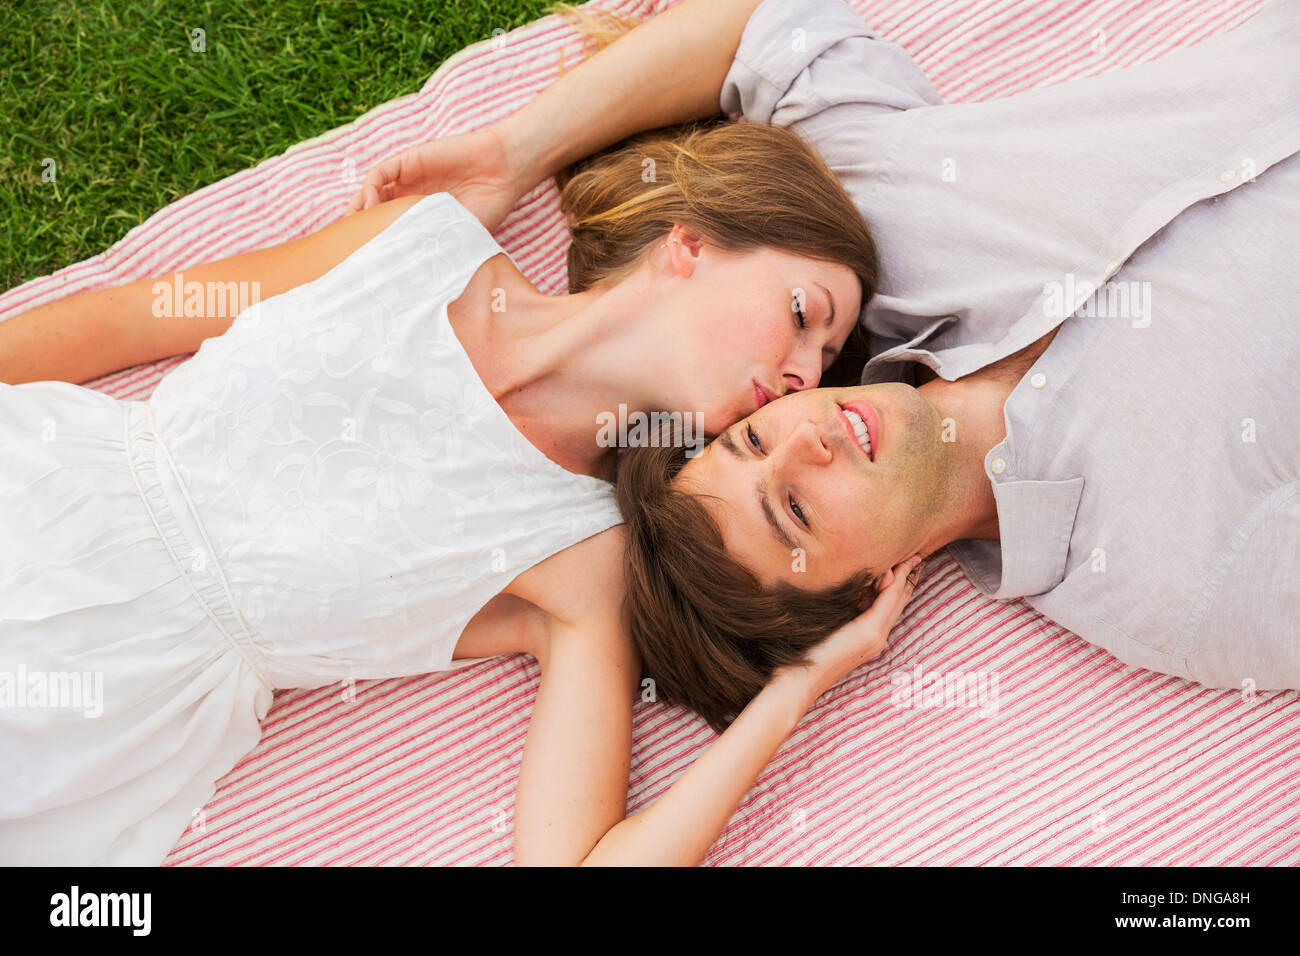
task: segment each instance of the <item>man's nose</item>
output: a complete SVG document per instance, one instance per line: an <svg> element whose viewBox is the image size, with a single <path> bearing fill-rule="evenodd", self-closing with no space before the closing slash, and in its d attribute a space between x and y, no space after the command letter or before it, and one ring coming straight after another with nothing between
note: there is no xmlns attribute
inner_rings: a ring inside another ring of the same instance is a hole
<svg viewBox="0 0 1300 956"><path fill-rule="evenodd" d="M820 427L814 422L805 420L800 422L787 436L777 449L778 466L823 465L830 463L833 457L831 450L823 441Z"/></svg>

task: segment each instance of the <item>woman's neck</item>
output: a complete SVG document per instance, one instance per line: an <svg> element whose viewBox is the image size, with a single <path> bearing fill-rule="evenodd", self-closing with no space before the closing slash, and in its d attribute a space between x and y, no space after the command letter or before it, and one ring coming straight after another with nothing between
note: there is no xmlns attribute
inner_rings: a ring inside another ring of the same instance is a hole
<svg viewBox="0 0 1300 956"><path fill-rule="evenodd" d="M636 397L632 377L637 366L626 359L634 352L633 321L625 321L628 303L612 302L609 293L592 291L566 296L547 296L536 289L504 255L496 255L477 271L462 295L447 307L451 324L485 386L517 428L537 448L566 470L607 479L613 478L617 449L598 445L598 423L601 413L618 413L620 403L630 411L648 411Z"/></svg>

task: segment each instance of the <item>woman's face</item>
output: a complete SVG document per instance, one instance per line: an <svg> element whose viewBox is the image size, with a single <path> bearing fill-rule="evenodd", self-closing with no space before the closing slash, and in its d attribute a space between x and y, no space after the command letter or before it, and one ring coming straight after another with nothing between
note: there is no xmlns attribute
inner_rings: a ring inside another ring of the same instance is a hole
<svg viewBox="0 0 1300 956"><path fill-rule="evenodd" d="M770 248L742 253L723 252L678 226L670 235L665 248L655 247L665 268L661 294L655 300L656 328L662 328L665 353L661 364L662 409L700 414L704 431L714 435L787 392L817 387L821 376L842 349L857 320L861 307L861 286L855 274L848 266L805 258Z"/></svg>
<svg viewBox="0 0 1300 956"><path fill-rule="evenodd" d="M704 503L722 531L726 550L768 586L782 581L810 591L838 585L865 568L878 575L924 549L956 472L955 443L945 441L940 413L920 391L900 382L847 388L806 391L772 403L727 430L682 469L676 480L684 490L707 496ZM859 419L866 425L870 452L857 436Z"/></svg>

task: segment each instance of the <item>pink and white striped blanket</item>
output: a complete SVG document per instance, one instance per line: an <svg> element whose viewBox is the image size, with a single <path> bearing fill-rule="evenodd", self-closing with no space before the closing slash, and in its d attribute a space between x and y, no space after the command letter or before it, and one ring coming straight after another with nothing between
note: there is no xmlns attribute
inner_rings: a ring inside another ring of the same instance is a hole
<svg viewBox="0 0 1300 956"><path fill-rule="evenodd" d="M1300 858L1300 692L1241 695L1127 667L1021 603L988 601L967 581L953 559L939 555L929 565L884 654L823 696L767 767L707 857L710 864L1298 864ZM512 654L428 677L361 683L350 701L336 688L278 693L259 746L225 777L205 811L205 828L180 834L167 864L505 864L511 860L511 821L517 772L540 671L532 657ZM367 168L388 154L426 139L485 126L515 111L555 78L560 54L575 63L581 41L566 23L552 16L466 50L446 61L421 90L163 208L105 252L0 295L0 319L62 295L171 271L306 234L338 218ZM1241 24L1261 3L1208 0L936 0L851 0L862 17L911 53L949 102L999 97L1159 57ZM653 802L714 737L700 719L658 703L637 703L628 812ZM533 281L550 294L564 292L566 233L550 183L529 194L496 235ZM929 674L973 678L990 697L904 707L892 699L897 674L930 683ZM90 384L117 398L145 398L180 357L115 374ZM603 8L647 17L677 0L600 0Z"/></svg>

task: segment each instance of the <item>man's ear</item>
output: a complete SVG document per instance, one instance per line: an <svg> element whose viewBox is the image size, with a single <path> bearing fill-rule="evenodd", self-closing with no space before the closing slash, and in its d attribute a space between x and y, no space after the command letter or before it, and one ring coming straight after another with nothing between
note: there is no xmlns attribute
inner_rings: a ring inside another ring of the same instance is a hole
<svg viewBox="0 0 1300 956"><path fill-rule="evenodd" d="M877 574L867 581L863 588L859 598L857 607L859 612L865 612L871 607L879 593L879 584L881 576Z"/></svg>
<svg viewBox="0 0 1300 956"><path fill-rule="evenodd" d="M858 607L859 612L864 612L869 609L878 595L886 586L884 579L893 569L889 569L885 572L874 576L864 585L863 590L859 598ZM929 558L929 554L920 555L922 560L911 573L914 584Z"/></svg>

